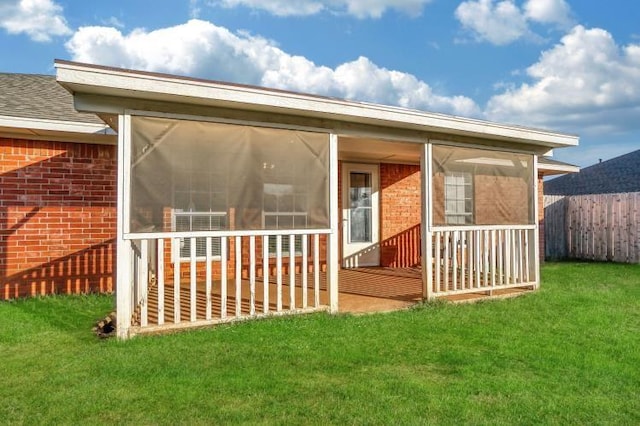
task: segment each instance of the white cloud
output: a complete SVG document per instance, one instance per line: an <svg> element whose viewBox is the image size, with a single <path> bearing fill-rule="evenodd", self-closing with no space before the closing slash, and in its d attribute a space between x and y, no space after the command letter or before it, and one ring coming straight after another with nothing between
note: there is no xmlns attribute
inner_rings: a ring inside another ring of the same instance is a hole
<svg viewBox="0 0 640 426"><path fill-rule="evenodd" d="M528 0L520 7L512 0L469 0L463 2L456 8L455 15L465 29L469 31L477 41L487 41L496 45L505 45L526 37L533 40L540 39L530 29L530 23L551 24L564 28L571 24L571 10L565 0Z"/></svg>
<svg viewBox="0 0 640 426"><path fill-rule="evenodd" d="M572 22L571 15L571 11L570 7L565 0L528 0L524 5L524 10L527 18L540 23L551 24L556 24L564 28Z"/></svg>
<svg viewBox="0 0 640 426"><path fill-rule="evenodd" d="M485 40L497 45L504 45L512 42L524 36L529 31L526 20L520 9L511 0L500 1L496 3L492 0L473 0L461 3L455 11L456 18L460 21L463 27L471 31L479 41Z"/></svg>
<svg viewBox="0 0 640 426"><path fill-rule="evenodd" d="M138 29L126 35L114 28L102 27L82 27L75 33L66 46L73 60L136 69L180 74L318 94L468 116L476 116L480 113L478 107L471 99L461 96L452 97L436 94L428 84L409 74L380 67L363 57L340 65L334 69L317 65L305 57L291 55L281 50L273 41L243 33L232 33L227 29L202 20L191 20L185 24L153 31Z"/></svg>
<svg viewBox="0 0 640 426"><path fill-rule="evenodd" d="M577 25L554 47L542 53L539 61L527 69L527 74L534 81L510 88L491 98L487 105L486 116L493 120L514 122L539 126L559 128L579 133L588 132L596 133L621 132L640 128L640 78L640 44L617 45L611 34L601 29L588 29Z"/></svg>
<svg viewBox="0 0 640 426"><path fill-rule="evenodd" d="M53 36L62 36L71 34L71 30L67 25L66 21L62 13L63 11L62 7L51 0L29 0L9 1L3 0L0 4L0 27L4 28L9 34L26 34L33 40L39 42L49 42Z"/></svg>
<svg viewBox="0 0 640 426"><path fill-rule="evenodd" d="M262 10L277 16L304 16L313 15L325 11L332 13L346 13L361 19L368 18L379 18L388 10L396 10L414 16L419 15L426 4L433 0L299 0L295 1L291 0L213 0L208 3L228 8L243 6L258 10Z"/></svg>

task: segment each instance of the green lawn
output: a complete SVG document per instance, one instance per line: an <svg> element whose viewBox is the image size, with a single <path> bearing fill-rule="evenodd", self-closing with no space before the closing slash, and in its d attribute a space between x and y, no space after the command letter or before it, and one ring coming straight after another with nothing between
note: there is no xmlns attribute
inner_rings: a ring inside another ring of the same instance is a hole
<svg viewBox="0 0 640 426"><path fill-rule="evenodd" d="M640 424L640 266L578 263L544 265L541 291L514 299L466 305L430 304L406 312L361 316L316 314L302 317L269 319L165 336L139 337L126 342L98 340L90 332L92 324L111 310L110 296L55 297L0 303L0 423L53 424L171 424L238 423L261 424L414 424L418 423L525 424Z"/></svg>

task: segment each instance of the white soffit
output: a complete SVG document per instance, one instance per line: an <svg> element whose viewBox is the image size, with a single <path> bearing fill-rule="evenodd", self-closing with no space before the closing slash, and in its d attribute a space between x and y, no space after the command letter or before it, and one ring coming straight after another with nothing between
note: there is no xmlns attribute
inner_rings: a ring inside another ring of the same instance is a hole
<svg viewBox="0 0 640 426"><path fill-rule="evenodd" d="M575 146L579 143L577 136L542 130L502 124L441 114L430 113L397 107L351 101L255 87L145 72L135 71L57 60L55 64L57 71L57 81L74 94L78 93L121 97L156 101L175 102L196 105L222 107L252 111L288 114L307 117L430 132L435 132L488 139L495 139L551 147Z"/></svg>
<svg viewBox="0 0 640 426"><path fill-rule="evenodd" d="M22 129L28 129L36 131L51 131L75 133L94 134L116 134L105 124L96 124L80 122L75 122L41 119L37 119L21 117L0 116L0 127L4 127Z"/></svg>
<svg viewBox="0 0 640 426"><path fill-rule="evenodd" d="M44 119L38 119L22 117L4 116L0 116L0 136L16 138L27 138L73 142L102 143L116 143L116 133L105 124L78 122Z"/></svg>
<svg viewBox="0 0 640 426"><path fill-rule="evenodd" d="M571 173L577 173L580 171L580 167L567 163L556 161L551 162L543 158L539 158L538 163L538 169L546 175L560 174Z"/></svg>

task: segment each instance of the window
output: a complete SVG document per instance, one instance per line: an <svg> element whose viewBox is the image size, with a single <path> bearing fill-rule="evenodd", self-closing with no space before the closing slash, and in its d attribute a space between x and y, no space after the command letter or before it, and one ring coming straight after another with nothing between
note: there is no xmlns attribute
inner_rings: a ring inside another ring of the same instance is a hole
<svg viewBox="0 0 640 426"><path fill-rule="evenodd" d="M179 169L174 174L174 185L173 195L175 208L172 213L172 230L177 232L223 230L228 228L227 217L227 180L225 171L204 171L200 169L191 170L187 169ZM191 256L191 238L180 238L179 257L181 261L189 260ZM196 257L202 259L206 257L206 238L199 236L196 240ZM221 243L220 238L212 238L211 255L215 257L221 257Z"/></svg>
<svg viewBox="0 0 640 426"><path fill-rule="evenodd" d="M263 176L264 180L263 189L263 228L268 229L295 229L308 227L308 191L306 182L295 179L296 174L294 168L281 163L273 162L264 162L263 167ZM293 250L296 255L301 255L302 249L302 236L296 236ZM284 237L282 241L282 254L287 257L291 250L289 238ZM269 240L269 252L273 257L276 252L276 238L272 236Z"/></svg>
<svg viewBox="0 0 640 426"><path fill-rule="evenodd" d="M227 228L226 223L227 216L226 212L188 212L174 211L173 216L174 225L173 229L178 232L183 231L221 230ZM189 260L191 256L191 238L180 238L179 256L181 260ZM199 236L196 240L196 258L206 258L206 238ZM212 238L211 255L216 258L221 256L221 243L220 238Z"/></svg>
<svg viewBox="0 0 640 426"><path fill-rule="evenodd" d="M444 177L445 201L445 214L446 224L456 225L473 224L473 199L472 174L465 172L447 172Z"/></svg>

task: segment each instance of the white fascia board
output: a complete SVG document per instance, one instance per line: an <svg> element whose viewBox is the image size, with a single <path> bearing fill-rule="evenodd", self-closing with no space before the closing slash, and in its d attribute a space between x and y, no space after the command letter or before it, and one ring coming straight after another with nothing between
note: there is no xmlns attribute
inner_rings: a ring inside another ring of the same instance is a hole
<svg viewBox="0 0 640 426"><path fill-rule="evenodd" d="M211 106L217 106L258 111L276 112L357 123L452 134L474 137L499 139L550 147L577 146L578 136L453 116L382 105L358 102L245 86L141 72L132 71L65 62L56 62L58 82L72 92L114 96Z"/></svg>
<svg viewBox="0 0 640 426"><path fill-rule="evenodd" d="M74 133L87 134L99 134L114 135L115 133L108 125L89 123L64 121L6 116L0 116L0 127L26 129L36 131L48 131Z"/></svg>
<svg viewBox="0 0 640 426"><path fill-rule="evenodd" d="M568 164L564 165L554 164L548 164L539 162L538 167L540 171L544 173L547 172L553 172L553 174L576 173L580 172L580 167Z"/></svg>

